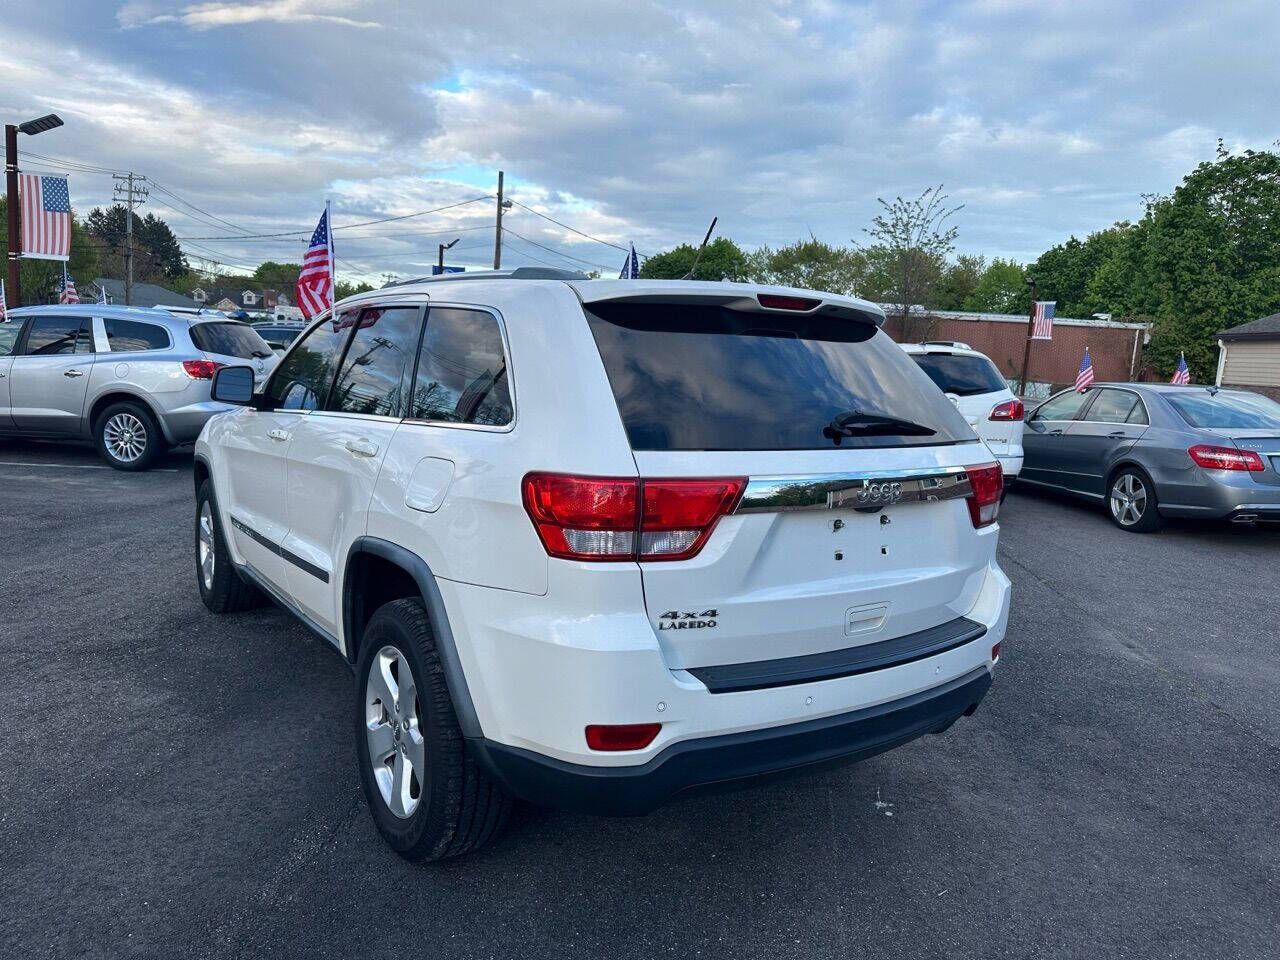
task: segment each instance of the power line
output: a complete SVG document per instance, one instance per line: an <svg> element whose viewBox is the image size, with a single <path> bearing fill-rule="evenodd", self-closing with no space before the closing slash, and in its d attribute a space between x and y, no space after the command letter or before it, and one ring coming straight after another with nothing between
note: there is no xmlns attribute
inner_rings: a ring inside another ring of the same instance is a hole
<svg viewBox="0 0 1280 960"><path fill-rule="evenodd" d="M607 265L577 257L567 254L553 248L532 240L512 230L508 227L504 227L504 232L512 235L525 242L568 260L607 270L612 268Z"/></svg>
<svg viewBox="0 0 1280 960"><path fill-rule="evenodd" d="M612 247L625 253L630 253L629 249L586 233L545 214L513 198L512 202L534 214L576 234L599 243ZM647 259L647 256L636 251L639 255Z"/></svg>
<svg viewBox="0 0 1280 960"><path fill-rule="evenodd" d="M359 227L410 219L493 198L491 193L466 200L409 214L387 217L350 224L331 227L334 232L348 230ZM229 237L225 236L209 237L178 237L179 240L223 240L307 236L311 234L313 230L297 230L272 233L248 234L243 237Z"/></svg>

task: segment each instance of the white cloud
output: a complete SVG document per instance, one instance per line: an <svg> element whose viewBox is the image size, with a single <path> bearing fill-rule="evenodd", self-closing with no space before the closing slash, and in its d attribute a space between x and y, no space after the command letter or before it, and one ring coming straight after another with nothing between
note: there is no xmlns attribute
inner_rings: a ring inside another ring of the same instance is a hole
<svg viewBox="0 0 1280 960"><path fill-rule="evenodd" d="M157 4L142 2L128 2L117 12L117 22L126 29L165 23L179 23L196 30L203 30L261 22L286 23L327 23L350 27L369 28L381 26L375 21L359 20L341 14L362 5L362 0L259 0L259 2L208 2L184 5L175 13L161 13Z"/></svg>

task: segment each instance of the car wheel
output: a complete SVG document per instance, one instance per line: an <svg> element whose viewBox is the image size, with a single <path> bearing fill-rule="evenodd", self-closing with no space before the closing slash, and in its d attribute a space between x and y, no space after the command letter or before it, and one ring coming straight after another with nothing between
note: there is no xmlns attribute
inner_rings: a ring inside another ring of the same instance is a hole
<svg viewBox="0 0 1280 960"><path fill-rule="evenodd" d="M507 822L513 802L504 789L485 776L465 746L441 668L427 611L418 599L400 599L378 608L364 631L356 670L355 735L362 788L378 830L395 851L408 860L425 861L457 856L478 849L499 834Z"/></svg>
<svg viewBox="0 0 1280 960"><path fill-rule="evenodd" d="M165 441L158 425L149 411L140 403L122 402L107 407L98 417L94 427L96 444L104 460L114 468L127 471L140 471L149 468L165 448Z"/></svg>
<svg viewBox="0 0 1280 960"><path fill-rule="evenodd" d="M1146 472L1136 467L1125 467L1113 474L1109 482L1107 498L1108 515L1120 528L1130 532L1143 533L1157 531L1164 523L1158 509L1158 502L1155 487Z"/></svg>
<svg viewBox="0 0 1280 960"><path fill-rule="evenodd" d="M255 586L242 579L230 560L219 520L210 482L205 480L197 492L195 531L195 561L197 580L202 601L210 611L220 614L242 611L262 604L266 599Z"/></svg>

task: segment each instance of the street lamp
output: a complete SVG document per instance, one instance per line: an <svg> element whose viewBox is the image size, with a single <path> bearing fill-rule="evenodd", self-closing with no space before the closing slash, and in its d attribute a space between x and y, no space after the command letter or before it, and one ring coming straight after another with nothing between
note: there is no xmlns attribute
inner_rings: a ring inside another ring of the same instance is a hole
<svg viewBox="0 0 1280 960"><path fill-rule="evenodd" d="M448 244L438 244L438 273L443 275L444 271L444 251L451 248L459 242L460 238L456 238Z"/></svg>
<svg viewBox="0 0 1280 960"><path fill-rule="evenodd" d="M7 234L8 248L7 276L8 280L8 299L11 306L21 306L19 262L18 196L17 135L19 131L32 136L63 125L63 120L54 113L15 125L5 124L5 157L8 230Z"/></svg>

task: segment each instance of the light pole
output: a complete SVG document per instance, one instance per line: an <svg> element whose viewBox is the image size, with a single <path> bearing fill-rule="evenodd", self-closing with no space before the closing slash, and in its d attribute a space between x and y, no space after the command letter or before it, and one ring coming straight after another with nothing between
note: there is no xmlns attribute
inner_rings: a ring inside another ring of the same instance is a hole
<svg viewBox="0 0 1280 960"><path fill-rule="evenodd" d="M1030 288L1030 306L1022 364L1019 381L1019 395L1025 397L1031 345L1034 334L1034 329L1038 289L1036 281L1028 276L1026 282Z"/></svg>
<svg viewBox="0 0 1280 960"><path fill-rule="evenodd" d="M438 244L438 274L444 275L444 251L451 248L459 242L460 238L456 238L448 244Z"/></svg>
<svg viewBox="0 0 1280 960"><path fill-rule="evenodd" d="M54 113L16 125L5 124L5 159L8 232L7 230L7 283L9 306L22 306L20 284L19 257L20 247L18 220L18 177L17 136L18 131L31 136L63 125L63 120Z"/></svg>

